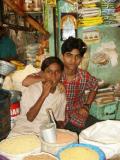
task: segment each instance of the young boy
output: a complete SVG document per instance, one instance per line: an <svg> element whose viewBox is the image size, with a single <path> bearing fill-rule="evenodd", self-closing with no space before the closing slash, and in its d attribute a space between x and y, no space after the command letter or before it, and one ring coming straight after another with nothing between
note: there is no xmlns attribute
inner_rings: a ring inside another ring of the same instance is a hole
<svg viewBox="0 0 120 160"><path fill-rule="evenodd" d="M49 120L46 109L51 108L57 121L64 121L65 117L65 112L66 100L65 93L63 92L61 93L59 89L58 84L61 78L62 72L64 68L64 66L62 62L59 58L55 57L47 57L43 62L41 68L43 74L42 75L44 78L44 80L33 84L26 88L26 90L22 93L22 97L20 105L21 105L21 113L18 119L9 136L13 136L21 134L34 133L38 135L40 134L40 128L41 126L49 121Z"/></svg>
<svg viewBox="0 0 120 160"><path fill-rule="evenodd" d="M98 121L96 118L89 115L89 111L91 104L95 98L98 87L98 82L96 78L91 75L86 71L78 68L87 49L86 45L81 39L77 38L69 37L62 45L61 52L62 50L62 60L64 64L64 69L61 80L65 88L66 95L67 101L65 115L65 120L63 124L64 128L77 132L78 134L85 128L93 124ZM23 82L23 85L28 86L31 84L36 82L42 79L42 73L39 73L41 74L28 76ZM85 94L86 89L90 91L86 101Z"/></svg>

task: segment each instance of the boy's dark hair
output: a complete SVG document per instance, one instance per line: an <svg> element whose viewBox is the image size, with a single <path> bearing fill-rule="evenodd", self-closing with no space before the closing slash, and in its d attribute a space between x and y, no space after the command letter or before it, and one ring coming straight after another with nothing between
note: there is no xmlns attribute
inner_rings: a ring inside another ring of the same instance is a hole
<svg viewBox="0 0 120 160"><path fill-rule="evenodd" d="M60 67L62 72L64 69L64 65L62 61L57 57L52 56L47 58L42 62L41 69L43 71L45 71L46 68L50 66L48 65L50 65L54 63L57 63Z"/></svg>
<svg viewBox="0 0 120 160"><path fill-rule="evenodd" d="M61 48L61 51L63 55L67 52L70 52L74 49L78 49L80 53L81 57L83 57L85 52L86 52L87 48L87 46L83 41L83 40L79 38L70 37L64 41Z"/></svg>

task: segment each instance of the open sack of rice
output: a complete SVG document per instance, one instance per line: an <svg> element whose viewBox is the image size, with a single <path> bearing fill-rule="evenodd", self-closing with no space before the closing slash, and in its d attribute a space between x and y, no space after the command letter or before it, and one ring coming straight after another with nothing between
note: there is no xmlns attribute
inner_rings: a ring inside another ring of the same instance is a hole
<svg viewBox="0 0 120 160"><path fill-rule="evenodd" d="M42 151L51 153L52 154L56 154L59 149L69 144L78 143L78 137L76 133L74 132L68 131L70 130L61 129L57 129L56 134L56 143L49 143L43 140L42 136L41 139L41 147Z"/></svg>
<svg viewBox="0 0 120 160"><path fill-rule="evenodd" d="M39 138L35 135L30 134L28 135L21 135L9 138L6 139L0 142L0 154L5 156L11 160L22 160L23 158L24 157L30 154L39 153L40 153L41 149L41 143Z"/></svg>

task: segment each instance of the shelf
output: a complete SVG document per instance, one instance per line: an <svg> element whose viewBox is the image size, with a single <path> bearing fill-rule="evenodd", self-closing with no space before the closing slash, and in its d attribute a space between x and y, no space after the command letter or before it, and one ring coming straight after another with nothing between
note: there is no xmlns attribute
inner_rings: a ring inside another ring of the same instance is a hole
<svg viewBox="0 0 120 160"><path fill-rule="evenodd" d="M43 12L41 11L27 11L24 13L31 14L43 14Z"/></svg>
<svg viewBox="0 0 120 160"><path fill-rule="evenodd" d="M101 26L110 27L120 27L120 23L112 24L103 24L105 23L101 24L90 26L82 26L80 27L79 25L78 29L82 28L86 29L84 28L88 29L86 28L99 27L103 27Z"/></svg>
<svg viewBox="0 0 120 160"><path fill-rule="evenodd" d="M23 31L33 32L35 30L24 26L17 25L6 23L8 22L4 22L2 23L6 25L11 29L17 30L15 29Z"/></svg>
<svg viewBox="0 0 120 160"><path fill-rule="evenodd" d="M26 11L23 13L30 14L42 14L44 12L40 11ZM12 11L11 11L10 10L9 15L11 14L12 15L16 13Z"/></svg>
<svg viewBox="0 0 120 160"><path fill-rule="evenodd" d="M23 11L21 10L17 12L17 6L14 10L13 8L16 6L14 6L12 9L5 12L4 11L4 7L3 7L0 6L1 13L2 17L1 19L2 23L7 25L10 29L19 30L25 31L32 32L36 30L36 29L33 25L33 29L31 26L31 23L33 24L34 22L32 21L37 21L35 22L36 24L37 25L41 25L43 21L43 14L42 9L37 11ZM29 24L26 20L26 17L30 17L32 22ZM36 28L41 28L42 31L42 26L40 26ZM3 0L2 1L3 6L4 6L4 4Z"/></svg>

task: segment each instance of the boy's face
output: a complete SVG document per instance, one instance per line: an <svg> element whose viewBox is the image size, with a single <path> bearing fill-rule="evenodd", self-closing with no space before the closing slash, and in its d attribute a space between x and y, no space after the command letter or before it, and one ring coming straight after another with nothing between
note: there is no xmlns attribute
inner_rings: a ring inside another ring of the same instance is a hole
<svg viewBox="0 0 120 160"><path fill-rule="evenodd" d="M64 65L64 67L69 70L73 71L77 69L79 65L82 60L82 56L81 58L80 53L78 49L74 49L70 52L63 53L65 54L61 56L63 57L62 58Z"/></svg>
<svg viewBox="0 0 120 160"><path fill-rule="evenodd" d="M46 68L44 72L43 71L45 81L51 81L53 85L54 88L58 83L60 81L62 72L60 67L61 66L56 63L52 63L54 64L48 65L50 66Z"/></svg>

